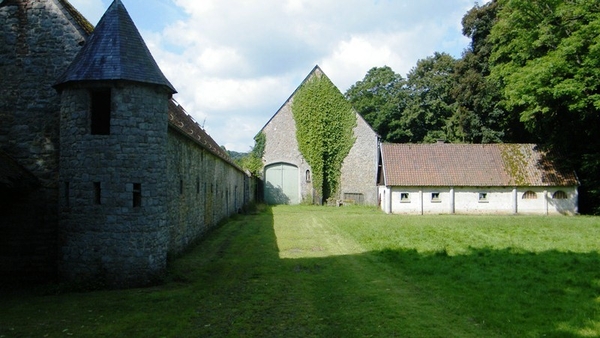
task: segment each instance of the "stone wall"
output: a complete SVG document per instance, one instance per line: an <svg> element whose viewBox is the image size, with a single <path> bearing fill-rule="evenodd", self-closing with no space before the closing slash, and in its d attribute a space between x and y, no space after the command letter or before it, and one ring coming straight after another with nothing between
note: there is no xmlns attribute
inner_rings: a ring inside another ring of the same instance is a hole
<svg viewBox="0 0 600 338"><path fill-rule="evenodd" d="M378 136L363 118L356 112L357 124L354 130L355 143L347 156L344 160L341 171L341 189L339 199L352 203L358 203L368 205L377 205L377 187L376 183L378 155Z"/></svg>
<svg viewBox="0 0 600 338"><path fill-rule="evenodd" d="M356 113L357 125L353 131L356 139L354 144L342 165L340 187L340 196L335 197L341 200L346 199L353 203L359 203L369 205L377 205L377 187L376 182L378 147L378 136L366 122ZM292 107L293 97L287 101L265 126L262 131L266 136L265 149L263 159L265 167L278 163L288 163L298 167L300 197L304 200L312 201L312 184L310 179L306 179L306 172L312 170L299 151L296 136L296 128L291 107Z"/></svg>
<svg viewBox="0 0 600 338"><path fill-rule="evenodd" d="M65 279L74 281L98 278L104 283L114 286L144 285L165 271L169 236L167 225L167 132L168 119L167 108L169 95L163 87L124 82L94 82L68 86L63 90L61 117L60 205L61 217L60 224L61 272ZM110 135L92 135L89 116L90 89L110 87L112 95Z"/></svg>
<svg viewBox="0 0 600 338"><path fill-rule="evenodd" d="M167 175L169 242L169 255L176 255L180 253L201 237L206 231L215 226L223 219L239 211L254 197L254 193L246 189L251 189L250 179L243 171L205 149L186 135L174 128L169 128L167 159L168 177Z"/></svg>
<svg viewBox="0 0 600 338"><path fill-rule="evenodd" d="M306 171L312 172L310 166L299 151L298 144L296 137L296 128L291 107L292 108L293 96L280 109L265 126L262 131L266 137L265 148L263 158L263 162L267 168L271 164L282 163L292 164L297 167L299 175L303 177L306 175ZM312 201L312 184L309 180L298 178L300 195L297 200Z"/></svg>
<svg viewBox="0 0 600 338"><path fill-rule="evenodd" d="M56 243L58 220L57 210L58 196L57 186L58 166L59 110L60 98L52 87L53 82L69 64L79 50L87 35L57 0L37 1L13 0L4 2L0 10L0 149L37 177L40 184L35 191L21 191L6 197L0 212L0 270L4 276L16 276L41 280L55 277L57 260Z"/></svg>

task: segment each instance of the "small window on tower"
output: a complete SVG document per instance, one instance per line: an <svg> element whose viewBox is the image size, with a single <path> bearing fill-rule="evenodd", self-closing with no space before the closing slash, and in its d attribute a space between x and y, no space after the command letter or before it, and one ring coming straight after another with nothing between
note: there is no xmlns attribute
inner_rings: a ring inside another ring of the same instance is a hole
<svg viewBox="0 0 600 338"><path fill-rule="evenodd" d="M133 206L134 208L139 207L141 207L142 201L142 192L141 183L134 183L133 186Z"/></svg>
<svg viewBox="0 0 600 338"><path fill-rule="evenodd" d="M70 182L66 181L65 183L64 181L64 192L65 204L68 208L70 205Z"/></svg>
<svg viewBox="0 0 600 338"><path fill-rule="evenodd" d="M102 194L101 189L101 182L93 182L94 194L94 204L99 205L101 204L101 198Z"/></svg>
<svg viewBox="0 0 600 338"><path fill-rule="evenodd" d="M91 135L110 135L111 102L111 90L108 88L90 90L90 105L91 127Z"/></svg>

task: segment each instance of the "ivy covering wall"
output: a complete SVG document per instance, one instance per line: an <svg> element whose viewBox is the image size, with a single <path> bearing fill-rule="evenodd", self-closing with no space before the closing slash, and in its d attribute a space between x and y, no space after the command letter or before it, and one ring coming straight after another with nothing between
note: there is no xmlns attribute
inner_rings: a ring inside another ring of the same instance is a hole
<svg viewBox="0 0 600 338"><path fill-rule="evenodd" d="M352 129L356 126L356 116L351 105L327 77L315 72L298 90L293 99L292 106L292 111L296 126L296 136L300 151L312 169L312 182L316 197L315 201L326 200L337 195L340 181L342 163L352 147L355 140Z"/></svg>

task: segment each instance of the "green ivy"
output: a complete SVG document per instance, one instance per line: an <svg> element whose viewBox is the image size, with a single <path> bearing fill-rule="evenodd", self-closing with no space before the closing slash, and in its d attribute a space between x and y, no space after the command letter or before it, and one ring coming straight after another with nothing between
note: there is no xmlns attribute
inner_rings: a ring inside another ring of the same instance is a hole
<svg viewBox="0 0 600 338"><path fill-rule="evenodd" d="M324 200L337 195L338 191L342 164L354 143L353 129L356 125L356 116L351 105L327 77L316 72L312 77L307 80L299 89L293 98L292 111L296 126L296 136L300 151L312 169L312 183L317 197L315 201Z"/></svg>
<svg viewBox="0 0 600 338"><path fill-rule="evenodd" d="M263 163L262 159L264 152L266 142L266 138L265 133L261 132L254 137L255 144L251 151L244 156L240 158L233 160L242 168L248 170L256 177L261 177L262 175Z"/></svg>
<svg viewBox="0 0 600 338"><path fill-rule="evenodd" d="M256 135L254 139L255 141L255 146L253 147L252 154L257 158L263 159L262 158L264 154L264 153L266 142L266 136L262 131L257 135Z"/></svg>

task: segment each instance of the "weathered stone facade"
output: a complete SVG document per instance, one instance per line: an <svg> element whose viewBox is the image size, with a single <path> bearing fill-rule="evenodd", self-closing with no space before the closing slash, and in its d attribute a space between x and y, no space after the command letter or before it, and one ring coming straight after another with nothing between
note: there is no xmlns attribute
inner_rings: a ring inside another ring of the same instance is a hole
<svg viewBox="0 0 600 338"><path fill-rule="evenodd" d="M0 209L0 270L9 275L15 273L37 279L53 279L56 274L56 257L58 218L58 153L60 99L52 85L56 78L71 62L89 33L88 27L82 26L61 0L36 1L14 0L3 2L0 10L0 150L12 158L37 178L39 185L33 190L18 188L0 191L4 195Z"/></svg>
<svg viewBox="0 0 600 338"><path fill-rule="evenodd" d="M249 184L250 177L244 174L237 168L213 153L200 147L195 140L182 133L172 125L169 129L167 158L168 174L168 206L169 244L168 253L173 256L180 253L212 227L216 226L219 221L232 214L239 212L247 203L252 201L254 197Z"/></svg>
<svg viewBox="0 0 600 338"><path fill-rule="evenodd" d="M289 196L289 203L293 204L297 204L303 201L312 201L312 184L310 179L306 179L307 172L310 177L311 168L298 149L298 143L296 137L296 127L291 108L293 100L293 96L286 102L265 126L261 132L265 134L266 139L263 160L266 171L271 166L281 164L289 164L298 168L297 183L299 188L296 196ZM273 196L266 196L266 200L271 203L277 202ZM264 193L271 194L270 190L267 186Z"/></svg>
<svg viewBox="0 0 600 338"><path fill-rule="evenodd" d="M143 284L165 270L166 264L166 249L168 244L167 219L167 196L164 192L167 187L167 106L170 94L160 87L141 84L114 82L97 82L90 84L77 84L62 91L60 154L60 173L61 219L60 223L61 273L68 279L107 278L106 282L114 285ZM96 88L110 88L112 95L110 135L95 135L90 132L89 112L90 102L90 91ZM141 195L134 203L134 184Z"/></svg>
<svg viewBox="0 0 600 338"><path fill-rule="evenodd" d="M362 117L356 112L357 124L354 129L355 143L343 163L341 171L341 194L340 198L345 201L351 201L358 204L377 205L378 188L375 184L377 174L379 137Z"/></svg>
<svg viewBox="0 0 600 338"><path fill-rule="evenodd" d="M120 1L115 0L105 15L105 25L93 34L126 34L114 38L104 36L88 37L92 27L65 0L11 0L0 5L0 19L7 21L0 26L0 119L0 189L2 206L0 217L0 275L17 279L29 275L44 280L58 276L67 281L91 281L115 287L146 285L165 272L168 254L179 254L222 219L236 212L253 199L256 185L189 116L173 110L173 88L159 70ZM103 59L122 60L124 73L105 72ZM124 43L129 54L124 58L110 54L121 50L107 45L113 41ZM6 176L24 172L28 181L16 186ZM98 92L105 100L99 106L110 113L96 116ZM108 54L94 55L91 50ZM132 50L142 52L130 55Z"/></svg>
<svg viewBox="0 0 600 338"><path fill-rule="evenodd" d="M288 196L284 199L271 197L271 195L282 196L283 192L277 187L269 187L269 178L265 177L266 185L265 190L266 200L275 203L283 203L296 204L302 201L313 201L313 192L311 178L311 169L299 150L296 135L296 125L292 111L292 107L295 91L261 130L266 137L263 159L267 176L271 167L284 164L297 169L297 174L298 196ZM377 186L376 182L378 150L378 136L359 114L355 113L357 121L356 126L353 130L355 142L349 153L344 160L341 171L340 194L337 199L352 203L371 205L377 205ZM304 81L313 76L326 76L317 65Z"/></svg>

